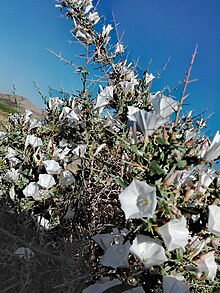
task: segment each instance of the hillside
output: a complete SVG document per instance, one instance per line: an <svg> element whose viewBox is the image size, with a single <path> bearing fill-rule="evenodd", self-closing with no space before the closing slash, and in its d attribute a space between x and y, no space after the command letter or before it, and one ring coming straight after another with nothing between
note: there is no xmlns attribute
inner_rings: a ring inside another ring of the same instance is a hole
<svg viewBox="0 0 220 293"><path fill-rule="evenodd" d="M0 122L4 122L7 121L7 118L9 114L17 112L22 112L26 110L27 109L32 111L35 115L35 116L40 117L42 114L43 109L40 109L36 106L28 99L21 96L8 94L2 93L0 93Z"/></svg>

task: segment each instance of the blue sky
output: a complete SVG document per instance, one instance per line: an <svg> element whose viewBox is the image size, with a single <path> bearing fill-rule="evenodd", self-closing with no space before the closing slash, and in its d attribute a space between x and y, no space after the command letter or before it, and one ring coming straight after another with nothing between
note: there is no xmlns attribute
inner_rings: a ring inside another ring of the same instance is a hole
<svg viewBox="0 0 220 293"><path fill-rule="evenodd" d="M196 44L198 43L199 47L192 73L192 79L200 79L195 83L190 84L186 92L191 94L186 103L190 105L185 107L185 111L193 109L197 115L208 109L206 117L215 112L214 116L207 122L212 134L220 127L220 0L134 0L101 0L99 13L106 15L106 24L111 21L113 10L116 21L120 23L119 31L124 33L123 43L127 46L127 51L135 61L138 57L140 67L145 68L151 59L150 70L154 75L163 68L170 56L171 59L167 70L155 84L153 90L159 90L167 85L172 89L183 80ZM0 92L12 93L13 83L16 87L16 93L30 99L38 106L42 106L42 102L33 85L34 80L46 96L48 94L48 85L59 89L61 85L66 91L79 88L80 84L71 67L65 65L49 52L47 48L60 53L69 60L77 62L76 55L80 53L80 47L75 43L70 44L71 37L70 30L72 26L70 21L61 18L59 10L54 8L55 0L40 0L36 1L24 0L14 0L1 3L0 32ZM180 98L180 92L176 92L176 99Z"/></svg>

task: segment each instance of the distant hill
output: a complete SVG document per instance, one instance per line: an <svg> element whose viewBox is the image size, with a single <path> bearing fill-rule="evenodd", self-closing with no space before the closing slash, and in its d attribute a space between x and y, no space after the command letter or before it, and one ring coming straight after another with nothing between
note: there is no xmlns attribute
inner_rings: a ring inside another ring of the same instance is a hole
<svg viewBox="0 0 220 293"><path fill-rule="evenodd" d="M35 116L39 117L39 119L42 115L43 110L34 105L30 100L21 96L8 94L2 93L0 93L0 122L4 122L7 121L7 117L12 113L19 112L23 112L27 109L33 112Z"/></svg>

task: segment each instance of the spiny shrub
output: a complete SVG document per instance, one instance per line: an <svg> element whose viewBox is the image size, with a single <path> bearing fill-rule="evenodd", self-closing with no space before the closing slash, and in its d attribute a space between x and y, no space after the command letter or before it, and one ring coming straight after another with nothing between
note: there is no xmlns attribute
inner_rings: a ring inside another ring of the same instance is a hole
<svg viewBox="0 0 220 293"><path fill-rule="evenodd" d="M63 237L70 239L73 232L79 232L90 241L91 254L88 258L95 273L88 281L88 286L83 292L196 292L213 292L220 288L218 268L219 264L220 216L220 189L219 172L215 170L215 163L220 155L220 137L219 130L211 141L204 133L205 120L198 116L194 117L192 112L180 115L197 48L194 53L184 83L181 97L179 102L172 96L173 92L164 89L151 93L151 85L158 77L149 72L149 68L142 72L125 58L124 47L120 39L115 44L111 41L112 31L117 30L110 24L103 24L91 0L58 1L56 6L73 25L72 34L83 47L84 65L76 65L57 55L61 60L74 67L82 83L82 89L65 97L50 97L46 102L46 116L41 120L36 120L28 110L22 115L14 114L9 117L9 123L0 135L1 185L1 197L30 214L34 222L46 231L50 231L59 227Z"/></svg>

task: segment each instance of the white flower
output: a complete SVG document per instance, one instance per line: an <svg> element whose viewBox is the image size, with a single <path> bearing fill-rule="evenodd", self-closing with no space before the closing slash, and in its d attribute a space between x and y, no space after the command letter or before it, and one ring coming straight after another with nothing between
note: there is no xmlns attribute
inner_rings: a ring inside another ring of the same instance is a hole
<svg viewBox="0 0 220 293"><path fill-rule="evenodd" d="M134 88L134 86L138 83L134 80L130 81L125 81L119 82L120 85L125 94L128 94L129 92L133 92ZM131 107L133 106L128 106L128 108Z"/></svg>
<svg viewBox="0 0 220 293"><path fill-rule="evenodd" d="M209 162L210 162L216 159L220 156L220 135L219 131L217 131L210 146L207 146L202 149L201 153L201 157L204 161Z"/></svg>
<svg viewBox="0 0 220 293"><path fill-rule="evenodd" d="M54 111L54 109L55 111L57 107L62 105L64 102L58 97L54 97L56 98L49 98L48 105L49 109Z"/></svg>
<svg viewBox="0 0 220 293"><path fill-rule="evenodd" d="M107 35L109 35L110 31L114 28L109 24L107 26L103 26L102 35L103 37Z"/></svg>
<svg viewBox="0 0 220 293"><path fill-rule="evenodd" d="M119 280L115 279L111 281L108 281L97 283L93 285L91 285L87 288L82 291L82 293L102 293L108 289L117 285L119 285L122 283Z"/></svg>
<svg viewBox="0 0 220 293"><path fill-rule="evenodd" d="M111 245L114 240L114 235L110 234L98 234L92 237L91 238L98 243L101 248L102 248L105 252L110 245Z"/></svg>
<svg viewBox="0 0 220 293"><path fill-rule="evenodd" d="M212 251L202 255L198 261L196 261L198 272L198 274L196 275L201 276L203 272L204 273L206 274L208 278L210 278L214 279L216 275L217 269L217 265L215 261L214 252L215 251Z"/></svg>
<svg viewBox="0 0 220 293"><path fill-rule="evenodd" d="M177 248L184 248L188 243L189 236L189 232L187 228L186 227L186 220L183 215L180 219L174 219L170 221L161 227L159 228L159 232L161 235L163 239L168 250L169 251L171 251Z"/></svg>
<svg viewBox="0 0 220 293"><path fill-rule="evenodd" d="M18 168L17 170L13 168L10 169L12 170L10 170L5 174L4 179L4 180L9 181L11 180L14 181L18 180L19 176L19 172Z"/></svg>
<svg viewBox="0 0 220 293"><path fill-rule="evenodd" d="M0 140L3 140L5 137L5 133L4 132L0 132Z"/></svg>
<svg viewBox="0 0 220 293"><path fill-rule="evenodd" d="M41 138L39 138L34 135L27 135L25 143L25 147L26 149L28 145L30 145L35 148L36 147L40 146L42 145L42 141Z"/></svg>
<svg viewBox="0 0 220 293"><path fill-rule="evenodd" d="M167 122L167 119L163 117L159 114L151 113L153 112L148 112L145 110L139 110L130 115L128 115L128 119L134 121L136 121L136 123L142 133L147 137L152 134L161 126Z"/></svg>
<svg viewBox="0 0 220 293"><path fill-rule="evenodd" d="M15 157L18 155L17 151L10 147L8 147L8 151L6 157L9 161L11 166L13 167L17 165L19 162L20 164L20 160L17 158Z"/></svg>
<svg viewBox="0 0 220 293"><path fill-rule="evenodd" d="M86 147L87 149L86 145L80 145L74 149L73 152L74 154L81 158L83 158L86 152Z"/></svg>
<svg viewBox="0 0 220 293"><path fill-rule="evenodd" d="M173 181L174 185L176 188L180 188L185 185L186 185L196 179L195 176L192 175L192 171L188 170L190 171L183 170L179 171L178 170L172 175L170 176L173 176Z"/></svg>
<svg viewBox="0 0 220 293"><path fill-rule="evenodd" d="M200 175L198 185L198 191L202 194L204 194L208 188L209 186L212 182L214 178L211 173L211 170L208 170L209 173L202 173L204 174Z"/></svg>
<svg viewBox="0 0 220 293"><path fill-rule="evenodd" d="M156 93L152 98L151 96L151 101L153 105L155 112L165 118L169 117L173 112L178 110L178 102L169 97L164 96L159 92L160 93Z"/></svg>
<svg viewBox="0 0 220 293"><path fill-rule="evenodd" d="M113 100L113 86L108 86L103 89L100 85L100 88L101 90L97 97L96 104L94 108L94 109L106 106L106 104L107 106L109 102L112 98Z"/></svg>
<svg viewBox="0 0 220 293"><path fill-rule="evenodd" d="M150 74L146 73L145 80L146 78L146 85L147 85L155 78L152 73Z"/></svg>
<svg viewBox="0 0 220 293"><path fill-rule="evenodd" d="M90 43L92 41L92 37L91 36L86 30L86 29L78 25L73 31L73 35L74 33L77 39L78 38L81 42L86 43Z"/></svg>
<svg viewBox="0 0 220 293"><path fill-rule="evenodd" d="M50 228L49 221L42 216L38 216L37 219L37 223L40 227L40 229L48 230Z"/></svg>
<svg viewBox="0 0 220 293"><path fill-rule="evenodd" d="M21 247L17 249L14 253L20 257L21 258L25 258L23 259L29 260L32 256L33 258L34 254L32 250L27 247L28 248Z"/></svg>
<svg viewBox="0 0 220 293"><path fill-rule="evenodd" d="M127 123L127 127L130 128L130 129L132 133L132 144L138 143L137 142L137 131L136 120L134 116L132 115L140 110L138 109L140 108L132 106L128 106L128 111L127 115L128 119Z"/></svg>
<svg viewBox="0 0 220 293"><path fill-rule="evenodd" d="M220 237L220 206L214 205L209 205L208 208L209 208L208 225L208 230L217 236Z"/></svg>
<svg viewBox="0 0 220 293"><path fill-rule="evenodd" d="M99 22L100 18L98 14L98 12L90 13L92 12L90 12L88 17L89 21L93 23L93 25L97 24Z"/></svg>
<svg viewBox="0 0 220 293"><path fill-rule="evenodd" d="M154 239L150 238L150 237L139 234L134 240L132 245L130 248L131 253L135 255L144 265L147 269L153 266L159 265L166 261L167 261L167 257L166 257L164 248Z"/></svg>
<svg viewBox="0 0 220 293"><path fill-rule="evenodd" d="M142 286L138 286L140 287L135 287L125 291L122 292L124 293L145 293L145 292Z"/></svg>
<svg viewBox="0 0 220 293"><path fill-rule="evenodd" d="M48 189L49 188L56 184L56 183L52 175L46 174L41 174L40 173L39 178L38 184L43 187Z"/></svg>
<svg viewBox="0 0 220 293"><path fill-rule="evenodd" d="M189 252L190 257L193 258L199 254L203 249L206 244L210 239L209 238L205 239L200 239L197 235L192 238L191 239L189 246L190 251Z"/></svg>
<svg viewBox="0 0 220 293"><path fill-rule="evenodd" d="M128 111L127 115L129 120L131 121L135 121L136 123L136 117L135 119L134 114L140 111L141 110L137 107L133 106L128 106L127 109L128 107Z"/></svg>
<svg viewBox="0 0 220 293"><path fill-rule="evenodd" d="M189 287L184 281L181 281L174 277L163 276L163 292L166 293L177 293L175 292L182 293L188 293L190 292Z"/></svg>
<svg viewBox="0 0 220 293"><path fill-rule="evenodd" d="M30 182L25 188L23 191L23 193L25 196L26 197L32 197L36 199L35 197L38 195L39 191L39 187L38 183L34 182Z"/></svg>
<svg viewBox="0 0 220 293"><path fill-rule="evenodd" d="M46 161L42 161L42 162L46 169L47 173L52 175L53 174L58 174L60 172L61 168L61 167L58 162L57 162L54 160L44 160Z"/></svg>
<svg viewBox="0 0 220 293"><path fill-rule="evenodd" d="M55 146L54 149L54 158L58 159L59 160L64 160L70 151L71 150L67 147L63 148L65 149L59 148Z"/></svg>
<svg viewBox="0 0 220 293"><path fill-rule="evenodd" d="M85 14L86 14L93 8L92 1L93 0L84 0L84 1L83 5L85 10L84 13Z"/></svg>
<svg viewBox="0 0 220 293"><path fill-rule="evenodd" d="M31 119L29 123L29 128L30 130L36 128L42 127L42 122L36 119Z"/></svg>
<svg viewBox="0 0 220 293"><path fill-rule="evenodd" d="M124 52L124 46L120 43L118 42L116 45L115 53L118 54L120 54Z"/></svg>
<svg viewBox="0 0 220 293"><path fill-rule="evenodd" d="M29 117L34 114L33 113L33 112L29 110L25 110L24 117L24 121L25 123L29 121L30 121L31 118Z"/></svg>
<svg viewBox="0 0 220 293"><path fill-rule="evenodd" d="M60 174L61 182L62 186L66 186L71 185L75 183L75 179L71 172L69 171L64 171L60 172Z"/></svg>
<svg viewBox="0 0 220 293"><path fill-rule="evenodd" d="M98 234L92 237L93 240L97 242L104 251L106 251L109 247L110 245L114 243L117 244L122 244L124 240L124 235L125 237L128 232L128 230L127 229L123 229L120 233L119 230L117 228L113 228L113 232L110 234Z"/></svg>
<svg viewBox="0 0 220 293"><path fill-rule="evenodd" d="M16 195L15 191L14 184L13 184L10 189L9 192L9 194L10 198L14 201Z"/></svg>
<svg viewBox="0 0 220 293"><path fill-rule="evenodd" d="M59 117L59 119L65 118L70 120L79 121L79 118L75 111L70 108L65 106L65 107L62 108L62 111Z"/></svg>
<svg viewBox="0 0 220 293"><path fill-rule="evenodd" d="M63 218L64 219L72 219L73 218L75 214L72 210L70 206L69 206L67 211Z"/></svg>
<svg viewBox="0 0 220 293"><path fill-rule="evenodd" d="M156 208L157 203L156 194L156 188L149 185L146 182L137 180L138 179L133 179L132 183L122 191L120 195L119 196L120 204L121 202L121 207L125 214L126 219L138 218L147 217L149 218L152 217Z"/></svg>
<svg viewBox="0 0 220 293"><path fill-rule="evenodd" d="M112 268L124 267L128 267L128 256L131 245L128 241L124 244L120 243L111 245L106 249L105 254L101 257L100 262L103 266L114 267Z"/></svg>

